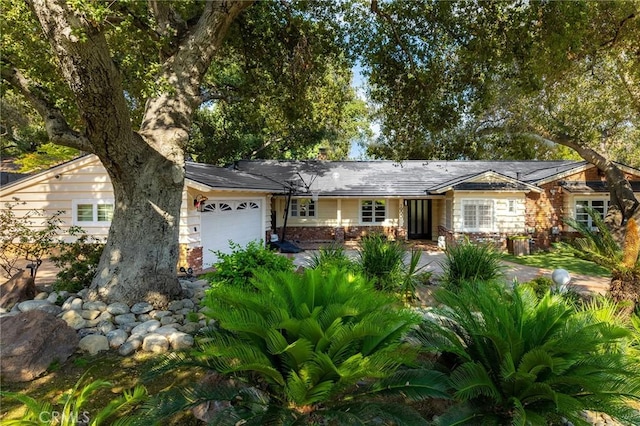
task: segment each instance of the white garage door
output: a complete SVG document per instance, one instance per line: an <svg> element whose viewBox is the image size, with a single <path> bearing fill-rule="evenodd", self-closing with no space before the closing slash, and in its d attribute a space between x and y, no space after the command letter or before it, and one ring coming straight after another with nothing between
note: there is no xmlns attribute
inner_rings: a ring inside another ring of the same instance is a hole
<svg viewBox="0 0 640 426"><path fill-rule="evenodd" d="M260 199L254 200L222 200L208 202L203 208L201 215L201 230L203 250L203 267L207 268L217 261L217 256L211 251L231 252L229 245L230 240L243 246L252 241L264 239L263 230L263 207Z"/></svg>

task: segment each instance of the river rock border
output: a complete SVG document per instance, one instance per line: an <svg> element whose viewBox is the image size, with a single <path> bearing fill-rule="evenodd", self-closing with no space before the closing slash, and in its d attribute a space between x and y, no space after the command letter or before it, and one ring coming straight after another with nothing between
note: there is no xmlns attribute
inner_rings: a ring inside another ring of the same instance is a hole
<svg viewBox="0 0 640 426"><path fill-rule="evenodd" d="M107 304L103 302L86 300L87 289L76 294L63 291L41 292L33 299L16 304L10 311L0 310L0 316L13 315L32 310L40 310L51 313L64 320L68 326L76 330L80 339L78 348L92 355L111 349L116 350L123 356L129 356L139 350L156 353L185 349L193 346L195 333L207 330L210 324L203 313L200 303L210 285L206 280L180 280L184 298L170 302L166 310L157 310L147 302L136 303L130 306L119 302Z"/></svg>

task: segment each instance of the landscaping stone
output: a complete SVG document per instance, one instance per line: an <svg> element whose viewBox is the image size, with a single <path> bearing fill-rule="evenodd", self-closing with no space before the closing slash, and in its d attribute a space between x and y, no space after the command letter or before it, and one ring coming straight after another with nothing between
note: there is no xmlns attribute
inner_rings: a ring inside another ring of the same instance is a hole
<svg viewBox="0 0 640 426"><path fill-rule="evenodd" d="M164 327L164 325L173 324L177 322L175 318L172 316L168 316L170 317L165 317L161 318L160 322Z"/></svg>
<svg viewBox="0 0 640 426"><path fill-rule="evenodd" d="M30 300L24 301L19 303L18 305L18 309L22 312L28 312L26 311L36 310L40 307L46 305L51 305L46 299Z"/></svg>
<svg viewBox="0 0 640 426"><path fill-rule="evenodd" d="M124 303L119 302L115 302L113 303L108 305L107 308L107 312L108 312L115 316L123 314L126 314L130 312L130 309L128 305Z"/></svg>
<svg viewBox="0 0 640 426"><path fill-rule="evenodd" d="M70 296L66 298L67 299L63 302L62 307L63 311L72 310L72 305L73 299L74 301L76 297L74 296Z"/></svg>
<svg viewBox="0 0 640 426"><path fill-rule="evenodd" d="M24 270L21 270L8 280L0 285L0 307L6 308L10 308L23 301L33 299L37 292L34 281L34 278L26 275Z"/></svg>
<svg viewBox="0 0 640 426"><path fill-rule="evenodd" d="M120 355L125 356L131 355L133 353L138 349L140 348L141 344L140 340L134 340L126 342L120 346L118 351Z"/></svg>
<svg viewBox="0 0 640 426"><path fill-rule="evenodd" d="M142 349L147 352L160 353L164 353L168 351L169 347L169 341L166 337L156 333L153 333L146 336L143 341Z"/></svg>
<svg viewBox="0 0 640 426"><path fill-rule="evenodd" d="M159 319L161 318L172 315L172 312L168 310L161 310L155 311L155 310L150 312L150 316L154 319L160 320Z"/></svg>
<svg viewBox="0 0 640 426"><path fill-rule="evenodd" d="M176 331L176 332L168 336L168 339L173 350L181 350L191 348L194 344L194 340L193 336L183 332Z"/></svg>
<svg viewBox="0 0 640 426"><path fill-rule="evenodd" d="M186 323L179 327L178 326L178 330L189 334L193 334L197 332L201 327L200 324L193 322L186 322Z"/></svg>
<svg viewBox="0 0 640 426"><path fill-rule="evenodd" d="M119 329L115 329L110 331L105 334L108 340L110 347L115 349L120 347L127 341L128 335L124 330Z"/></svg>
<svg viewBox="0 0 640 426"><path fill-rule="evenodd" d="M85 328L78 330L78 336L81 340L85 337L89 335L102 334L96 327L87 327L89 328Z"/></svg>
<svg viewBox="0 0 640 426"><path fill-rule="evenodd" d="M106 321L113 322L113 315L107 311L103 311L96 319L100 320L101 321Z"/></svg>
<svg viewBox="0 0 640 426"><path fill-rule="evenodd" d="M148 321L153 320L153 318L150 314L146 313L145 314L141 314L137 315L137 320L140 322L144 322Z"/></svg>
<svg viewBox="0 0 640 426"><path fill-rule="evenodd" d="M46 300L49 296L50 295L46 292L39 292L34 298L34 300Z"/></svg>
<svg viewBox="0 0 640 426"><path fill-rule="evenodd" d="M84 302L82 309L85 310L97 310L101 312L105 311L107 309L107 305L103 302L99 301L92 301L88 302Z"/></svg>
<svg viewBox="0 0 640 426"><path fill-rule="evenodd" d="M109 345L107 337L102 335L96 334L92 334L84 337L80 340L79 345L80 349L87 352L91 355L95 355L100 352L105 351L109 349Z"/></svg>
<svg viewBox="0 0 640 426"><path fill-rule="evenodd" d="M153 307L150 303L146 302L141 302L134 304L130 309L131 312L135 314L142 314L147 313L154 309L153 308Z"/></svg>
<svg viewBox="0 0 640 426"><path fill-rule="evenodd" d="M32 310L12 316L0 317L0 327L2 331L0 338L0 345L2 349L2 357L0 357L0 375L3 381L14 382L29 381L39 377L55 360L63 364L78 346L78 337L76 331L68 326L64 321L48 313L36 310Z"/></svg>
<svg viewBox="0 0 640 426"><path fill-rule="evenodd" d="M132 323L136 321L136 318L134 313L128 313L124 314L116 315L114 318L115 323L120 325Z"/></svg>
<svg viewBox="0 0 640 426"><path fill-rule="evenodd" d="M37 310L43 311L53 315L55 316L59 315L62 311L62 308L56 305L50 304L45 304L38 307L37 306Z"/></svg>
<svg viewBox="0 0 640 426"><path fill-rule="evenodd" d="M127 332L128 333L130 333L132 329L141 324L140 322L136 321L134 321L134 322L122 324L118 327L121 329Z"/></svg>
<svg viewBox="0 0 640 426"><path fill-rule="evenodd" d="M55 292L51 292L53 293L50 293L46 300L50 303L53 304L55 304L56 303L58 299L58 294Z"/></svg>
<svg viewBox="0 0 640 426"><path fill-rule="evenodd" d="M78 311L74 310L69 310L62 313L61 319L65 321L68 326L76 330L86 327L87 323L86 321Z"/></svg>
<svg viewBox="0 0 640 426"><path fill-rule="evenodd" d="M87 310L83 309L81 312L82 317L87 320L92 320L97 318L101 313L101 311L97 310Z"/></svg>
<svg viewBox="0 0 640 426"><path fill-rule="evenodd" d="M101 320L96 326L97 330L101 333L106 335L108 333L116 329L115 325L110 321L106 320Z"/></svg>
<svg viewBox="0 0 640 426"><path fill-rule="evenodd" d="M182 300L177 300L169 303L168 308L171 311L177 311L183 309L184 305Z"/></svg>
<svg viewBox="0 0 640 426"><path fill-rule="evenodd" d="M70 309L74 310L78 310L78 311L82 310L83 302L82 298L78 297L75 297L71 302L71 304Z"/></svg>
<svg viewBox="0 0 640 426"><path fill-rule="evenodd" d="M154 331L160 327L160 322L156 320L149 320L135 327L131 331L131 335L145 335L150 333Z"/></svg>

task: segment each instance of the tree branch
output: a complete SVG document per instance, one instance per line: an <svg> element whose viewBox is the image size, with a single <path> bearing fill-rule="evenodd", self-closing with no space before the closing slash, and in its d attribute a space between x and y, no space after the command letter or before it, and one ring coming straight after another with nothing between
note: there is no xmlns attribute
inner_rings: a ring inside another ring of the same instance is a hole
<svg viewBox="0 0 640 426"><path fill-rule="evenodd" d="M44 121L46 130L49 137L53 143L78 149L82 151L93 152L90 142L84 135L72 129L68 124L61 111L56 107L46 92L42 88L38 87L19 70L12 66L2 66L2 78L23 95L34 107Z"/></svg>

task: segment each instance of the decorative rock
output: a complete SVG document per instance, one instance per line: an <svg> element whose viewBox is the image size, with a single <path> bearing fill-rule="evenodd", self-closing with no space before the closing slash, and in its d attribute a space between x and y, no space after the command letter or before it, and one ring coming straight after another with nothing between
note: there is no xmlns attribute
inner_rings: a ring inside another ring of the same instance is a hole
<svg viewBox="0 0 640 426"><path fill-rule="evenodd" d="M124 303L119 302L115 302L107 306L107 312L108 312L115 316L129 313L131 311L130 310L129 306Z"/></svg>
<svg viewBox="0 0 640 426"><path fill-rule="evenodd" d="M134 340L132 341L126 342L119 347L119 354L123 356L127 356L132 354L134 352L141 346L141 342L138 340Z"/></svg>
<svg viewBox="0 0 640 426"><path fill-rule="evenodd" d="M182 300L177 300L175 301L171 301L168 306L168 309L171 311L178 311L184 308L184 304Z"/></svg>
<svg viewBox="0 0 640 426"><path fill-rule="evenodd" d="M154 334L158 334L167 337L176 332L177 332L176 328L174 326L168 325L167 326L163 326L159 328L157 328L154 332Z"/></svg>
<svg viewBox="0 0 640 426"><path fill-rule="evenodd" d="M176 323L177 322L175 318L172 316L167 316L169 317L165 317L161 318L160 322L163 326Z"/></svg>
<svg viewBox="0 0 640 426"><path fill-rule="evenodd" d="M156 320L149 320L137 326L131 330L131 335L146 335L154 331L160 327L160 322Z"/></svg>
<svg viewBox="0 0 640 426"><path fill-rule="evenodd" d="M169 342L167 338L159 334L153 333L146 336L143 341L142 348L145 352L161 353L165 353L169 348Z"/></svg>
<svg viewBox="0 0 640 426"><path fill-rule="evenodd" d="M36 309L38 310L49 313L55 316L59 315L62 311L62 308L56 305L50 304L46 304L41 306L40 306Z"/></svg>
<svg viewBox="0 0 640 426"><path fill-rule="evenodd" d="M72 310L72 303L74 299L75 301L75 296L69 296L64 302L62 305L62 309L65 311Z"/></svg>
<svg viewBox="0 0 640 426"><path fill-rule="evenodd" d="M112 314L107 311L103 311L96 319L100 320L101 321L107 321L112 322L114 317Z"/></svg>
<svg viewBox="0 0 640 426"><path fill-rule="evenodd" d="M83 302L83 301L81 298L77 297L73 299L70 305L70 309L73 310L78 310L78 311L82 310Z"/></svg>
<svg viewBox="0 0 640 426"><path fill-rule="evenodd" d="M46 300L49 296L50 295L46 292L39 292L34 298L34 300Z"/></svg>
<svg viewBox="0 0 640 426"><path fill-rule="evenodd" d="M89 335L92 335L101 334L97 328L93 327L88 327L90 328L85 328L78 330L78 336L81 340L85 337Z"/></svg>
<svg viewBox="0 0 640 426"><path fill-rule="evenodd" d="M97 318L101 313L101 311L97 310L87 310L83 309L81 312L82 317L88 320L92 320Z"/></svg>
<svg viewBox="0 0 640 426"><path fill-rule="evenodd" d="M36 300L29 300L22 302L18 303L18 308L21 312L25 312L38 309L42 306L47 305L52 305L45 299L40 299Z"/></svg>
<svg viewBox="0 0 640 426"><path fill-rule="evenodd" d="M151 315L146 313L145 314L141 314L137 315L137 320L141 322L144 322L149 321L153 319Z"/></svg>
<svg viewBox="0 0 640 426"><path fill-rule="evenodd" d="M150 312L150 316L154 319L160 320L159 319L161 318L172 315L172 312L170 311L161 310L157 311L155 310Z"/></svg>
<svg viewBox="0 0 640 426"><path fill-rule="evenodd" d="M105 311L107 309L107 305L103 302L99 301L92 301L88 302L84 302L82 309L85 310L97 310L101 312Z"/></svg>
<svg viewBox="0 0 640 426"><path fill-rule="evenodd" d="M70 327L76 330L86 327L86 321L81 315L78 311L74 310L64 311L61 318L66 322L66 324Z"/></svg>
<svg viewBox="0 0 640 426"><path fill-rule="evenodd" d="M140 322L136 321L133 322L124 324L122 324L118 327L128 333L130 333L132 329L141 324Z"/></svg>
<svg viewBox="0 0 640 426"><path fill-rule="evenodd" d="M174 321L174 322L183 323L185 319L185 316L180 314L175 314L177 315L173 315L172 317Z"/></svg>
<svg viewBox="0 0 640 426"><path fill-rule="evenodd" d="M0 375L3 380L14 382L32 380L41 374L56 360L62 363L74 352L78 344L78 337L75 331L67 326L65 322L45 312L39 311L31 311L12 316L0 317L0 327L2 331L0 338L0 344L2 348L2 357L0 357Z"/></svg>
<svg viewBox="0 0 640 426"><path fill-rule="evenodd" d="M131 323L136 321L135 314L133 313L126 313L128 314L124 314L116 315L114 318L115 323L118 324L126 324Z"/></svg>
<svg viewBox="0 0 640 426"><path fill-rule="evenodd" d="M26 275L24 270L21 270L8 280L0 285L0 306L6 308L10 308L23 301L33 299L36 295L37 291L34 282L34 278Z"/></svg>
<svg viewBox="0 0 640 426"><path fill-rule="evenodd" d="M138 303L137 303L132 306L130 311L135 314L142 314L147 313L153 310L153 306L149 303L145 302L140 302Z"/></svg>
<svg viewBox="0 0 640 426"><path fill-rule="evenodd" d="M179 327L178 326L178 330L189 334L194 334L201 328L200 324L193 322L186 322L185 324Z"/></svg>
<svg viewBox="0 0 640 426"><path fill-rule="evenodd" d="M110 347L115 349L121 347L126 341L128 337L127 333L123 330L119 329L115 329L106 333L106 335Z"/></svg>
<svg viewBox="0 0 640 426"><path fill-rule="evenodd" d="M102 321L97 318L92 320L87 320L86 327L97 327L97 325Z"/></svg>
<svg viewBox="0 0 640 426"><path fill-rule="evenodd" d="M102 320L96 326L97 330L102 334L107 334L115 329L115 325L111 322Z"/></svg>
<svg viewBox="0 0 640 426"><path fill-rule="evenodd" d="M91 334L93 335L88 335L82 338L79 343L79 348L84 351L89 352L90 355L95 355L101 351L105 351L109 349L109 345L108 340L106 336L95 334Z"/></svg>
<svg viewBox="0 0 640 426"><path fill-rule="evenodd" d="M185 315L185 316L192 312L193 312L193 310L189 308L184 308L177 311L175 311L175 313L181 315Z"/></svg>
<svg viewBox="0 0 640 426"><path fill-rule="evenodd" d="M58 299L58 294L55 292L51 292L53 293L50 293L46 300L50 303L53 304L55 304L56 303Z"/></svg>
<svg viewBox="0 0 640 426"><path fill-rule="evenodd" d="M89 289L85 288L85 289L80 290L77 294L79 298L85 298L87 296Z"/></svg>
<svg viewBox="0 0 640 426"><path fill-rule="evenodd" d="M195 306L194 302L190 299L184 299L182 300L183 304L183 308L193 309Z"/></svg>
<svg viewBox="0 0 640 426"><path fill-rule="evenodd" d="M168 337L172 349L177 350L181 350L189 348L194 345L194 340L193 336L183 332L175 332Z"/></svg>
<svg viewBox="0 0 640 426"><path fill-rule="evenodd" d="M68 297L69 296L69 292L65 290L62 290L58 292L58 296L62 299L64 299Z"/></svg>

